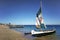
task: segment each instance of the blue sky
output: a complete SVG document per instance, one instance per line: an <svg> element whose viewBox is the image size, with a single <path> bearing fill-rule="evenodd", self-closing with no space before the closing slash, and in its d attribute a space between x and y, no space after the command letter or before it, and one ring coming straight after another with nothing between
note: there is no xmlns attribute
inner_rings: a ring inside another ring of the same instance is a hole
<svg viewBox="0 0 60 40"><path fill-rule="evenodd" d="M9 23L9 22L13 24L27 25L29 24L32 25L30 24L35 24L36 20L36 14L40 7L40 0L0 0L0 23ZM60 24L60 17L59 19L60 15L60 0L42 0L42 13L44 20L45 23L48 24Z"/></svg>

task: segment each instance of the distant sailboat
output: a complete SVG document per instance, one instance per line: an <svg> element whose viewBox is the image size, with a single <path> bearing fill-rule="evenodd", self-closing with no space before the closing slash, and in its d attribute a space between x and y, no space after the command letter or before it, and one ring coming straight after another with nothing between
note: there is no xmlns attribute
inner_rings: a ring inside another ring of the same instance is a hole
<svg viewBox="0 0 60 40"><path fill-rule="evenodd" d="M47 28L45 24L44 25L44 21L42 15L42 11L41 10L42 4L41 4L40 8L37 14L36 15L36 28L40 29L40 31L34 30L31 31L31 34L37 36L35 35L45 34L43 35L48 34L50 34L55 32L54 28L53 30L47 30L43 31L42 28ZM43 2L39 2L41 3Z"/></svg>

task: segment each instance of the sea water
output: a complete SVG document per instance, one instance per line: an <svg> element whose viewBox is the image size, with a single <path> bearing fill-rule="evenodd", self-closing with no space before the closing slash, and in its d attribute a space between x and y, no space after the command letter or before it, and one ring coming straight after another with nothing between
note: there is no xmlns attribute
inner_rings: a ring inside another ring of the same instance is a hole
<svg viewBox="0 0 60 40"><path fill-rule="evenodd" d="M55 33L51 35L44 36L40 37L34 37L30 34L26 35L24 35L25 37L31 40L60 40L60 25L47 25L47 28L46 29L42 28L42 30L47 30L56 29L56 33ZM24 25L24 27L22 28L11 28L19 32L26 33L30 33L32 29L33 30L38 30L35 25Z"/></svg>

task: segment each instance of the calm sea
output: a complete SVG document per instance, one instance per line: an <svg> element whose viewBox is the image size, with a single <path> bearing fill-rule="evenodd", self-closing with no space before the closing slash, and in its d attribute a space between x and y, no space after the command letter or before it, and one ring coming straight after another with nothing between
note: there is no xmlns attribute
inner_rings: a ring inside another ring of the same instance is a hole
<svg viewBox="0 0 60 40"><path fill-rule="evenodd" d="M60 40L60 25L47 25L47 28L45 29L43 27L43 30L49 30L54 29L52 28L56 29L56 33L55 33L51 35L44 36L38 37L33 37L31 34L23 35L30 40ZM19 32L22 32L23 34L26 33L30 33L32 29L33 30L38 30L35 25L24 25L23 27L25 28L11 28Z"/></svg>

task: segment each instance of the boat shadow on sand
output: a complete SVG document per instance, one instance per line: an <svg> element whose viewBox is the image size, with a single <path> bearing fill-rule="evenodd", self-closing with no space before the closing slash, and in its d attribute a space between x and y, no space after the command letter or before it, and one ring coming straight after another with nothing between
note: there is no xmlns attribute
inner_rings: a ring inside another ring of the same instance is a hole
<svg viewBox="0 0 60 40"><path fill-rule="evenodd" d="M56 33L52 33L50 34L46 34L33 36L30 34L29 34L24 35L28 37L25 37L31 40L56 40ZM31 37L31 38L30 39L30 37Z"/></svg>
<svg viewBox="0 0 60 40"><path fill-rule="evenodd" d="M35 39L33 40L56 40L56 34L54 33L53 34L42 36L33 38Z"/></svg>

